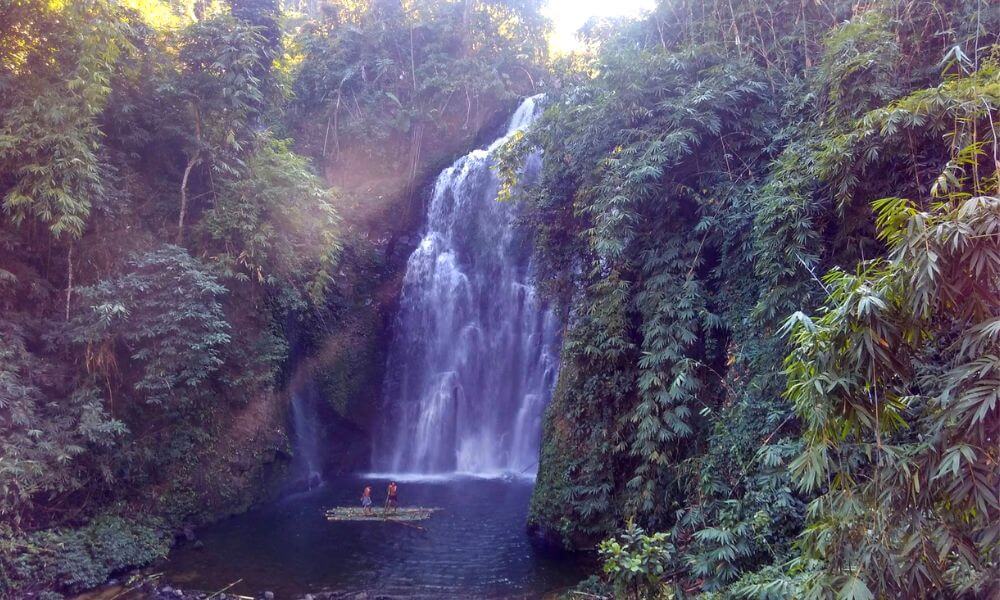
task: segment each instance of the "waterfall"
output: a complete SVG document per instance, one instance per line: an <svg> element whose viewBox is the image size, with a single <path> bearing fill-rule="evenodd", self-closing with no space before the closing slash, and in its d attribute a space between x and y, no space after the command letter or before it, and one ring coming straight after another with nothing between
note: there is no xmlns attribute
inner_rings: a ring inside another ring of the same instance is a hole
<svg viewBox="0 0 1000 600"><path fill-rule="evenodd" d="M293 465L298 478L309 488L322 483L322 475L321 462L319 451L319 416L315 405L316 399L315 386L311 382L293 389L291 393L291 403L294 457Z"/></svg>
<svg viewBox="0 0 1000 600"><path fill-rule="evenodd" d="M476 149L443 171L437 179L428 209L426 230L418 247L409 258L387 368L385 387L386 420L376 435L373 463L377 470L410 474L473 473L477 474L534 473L537 464L543 412L552 392L557 370L559 324L553 312L541 302L531 281L531 247L517 222L518 205L497 201L499 181L493 171L496 150L516 132L529 126L539 111L540 96L525 100L513 115L506 134L485 149ZM538 174L540 156L528 157L522 176L528 180Z"/></svg>

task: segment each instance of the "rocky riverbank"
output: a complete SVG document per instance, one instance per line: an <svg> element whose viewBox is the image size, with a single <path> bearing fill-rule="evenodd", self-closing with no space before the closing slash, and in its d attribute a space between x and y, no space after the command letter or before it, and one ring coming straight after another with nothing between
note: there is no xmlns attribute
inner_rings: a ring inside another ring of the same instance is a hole
<svg viewBox="0 0 1000 600"><path fill-rule="evenodd" d="M126 583L112 581L103 587L73 598L73 600L398 600L402 597L368 592L348 592L326 591L285 597L266 590L255 594L237 593L229 592L228 588L212 591L185 589L180 586L158 581L158 576L152 575L137 581L133 580ZM406 599L413 600L413 596Z"/></svg>
<svg viewBox="0 0 1000 600"><path fill-rule="evenodd" d="M187 591L167 585L152 589L146 597L150 600L278 600L274 592L266 591L255 595L233 594L222 591L216 592ZM294 597L288 600L394 600L398 597L375 594L366 592L321 592L310 594L306 594Z"/></svg>

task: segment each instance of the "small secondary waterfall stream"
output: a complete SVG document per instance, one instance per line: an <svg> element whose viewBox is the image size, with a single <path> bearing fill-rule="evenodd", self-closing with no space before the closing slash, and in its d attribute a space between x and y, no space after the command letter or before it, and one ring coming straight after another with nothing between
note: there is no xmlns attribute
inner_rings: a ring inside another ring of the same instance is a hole
<svg viewBox="0 0 1000 600"><path fill-rule="evenodd" d="M293 444L295 455L293 466L296 475L305 486L310 488L322 483L322 470L319 443L319 416L316 407L316 397L315 384L308 382L307 384L298 386L291 391L291 405L293 436Z"/></svg>
<svg viewBox="0 0 1000 600"><path fill-rule="evenodd" d="M536 468L543 410L551 395L558 365L558 323L554 313L541 303L531 282L531 248L517 224L517 204L497 201L499 182L493 170L496 150L516 132L529 126L539 111L539 96L526 99L513 115L506 134L485 149L478 149L463 157L439 175L429 207L426 230L418 247L409 258L387 370L385 390L386 420L377 435L373 461L376 470L410 474L533 472ZM536 175L541 157L530 156L523 168L525 179Z"/></svg>

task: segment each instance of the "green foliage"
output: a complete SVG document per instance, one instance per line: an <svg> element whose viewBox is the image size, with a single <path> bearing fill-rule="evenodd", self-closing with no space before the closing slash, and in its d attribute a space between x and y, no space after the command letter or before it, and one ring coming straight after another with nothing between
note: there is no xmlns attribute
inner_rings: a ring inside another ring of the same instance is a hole
<svg viewBox="0 0 1000 600"><path fill-rule="evenodd" d="M282 80L274 67L283 57L276 4L234 1L231 13L222 2L182 17L174 8L168 29L154 29L148 16L110 1L52 2L28 0L0 5L0 266L0 536L13 542L0 547L1 580L17 595L46 588L68 591L99 585L111 572L145 563L165 551L167 529L222 511L226 501L242 508L265 491L251 487L273 469L261 466L278 452L284 416L276 399L291 348L284 325L302 319L321 324L341 239L334 194L299 155L269 129L284 120ZM250 447L243 465L218 452L228 425L240 419ZM120 504L130 508L118 521L93 520ZM142 524L134 519L143 513L164 515L165 522ZM203 468L227 470L212 481Z"/></svg>
<svg viewBox="0 0 1000 600"><path fill-rule="evenodd" d="M544 35L548 26L539 11L541 4L538 0L493 0L472 2L451 0L420 0L406 3L366 2L331 2L319 17L304 24L298 37L296 53L302 56L293 81L295 121L299 142L322 161L347 170L345 178L352 178L351 168L370 178L386 177L393 173L405 173L411 185L419 167L442 136L472 138L499 106L510 105L515 96L534 93L546 53Z"/></svg>
<svg viewBox="0 0 1000 600"><path fill-rule="evenodd" d="M3 211L16 226L35 219L47 227L53 236L78 238L82 235L93 204L103 193L102 172L105 166L99 151L100 131L96 122L109 94L118 56L130 46L126 36L129 25L110 2L71 3L65 10L56 11L40 0L6 4L0 15L6 30L0 49L0 112L0 183Z"/></svg>
<svg viewBox="0 0 1000 600"><path fill-rule="evenodd" d="M621 502L627 511L647 515L666 525L679 482L673 467L688 454L698 412L704 408L705 379L718 359L717 350L697 341L717 330L721 322L712 309L707 246L718 206L705 187L726 174L722 164L717 171L702 165L701 146L717 135L732 136L734 146L740 144L736 127L759 117L754 111L763 84L755 79L750 64L726 65L710 52L667 55L625 47L605 56L609 62L587 92L589 102L554 106L524 144L540 144L547 155L568 157L564 163L546 163L541 185L532 193L531 220L539 223L540 253L548 259L541 269L552 269L558 288L579 296L583 309L575 315L565 345L564 361L573 365L580 391L579 403L608 413L614 424L604 434L609 452L619 456L620 478L604 494L626 492ZM584 411L574 427L594 427L595 415ZM590 457L595 472L608 470L602 452ZM599 477L592 493L580 488L575 495L596 495L603 483ZM628 85L632 78L651 82L648 88ZM569 241L557 228L576 234ZM595 417L601 427L609 418Z"/></svg>
<svg viewBox="0 0 1000 600"><path fill-rule="evenodd" d="M9 579L32 582L36 585L73 591L82 591L101 585L111 574L146 564L164 555L169 548L171 536L164 533L163 524L155 519L103 515L90 521L86 526L78 529L61 529L41 531L25 537L5 540L5 554L13 558L4 561L3 568ZM28 591L21 587L21 593Z"/></svg>
<svg viewBox="0 0 1000 600"><path fill-rule="evenodd" d="M177 231L178 244L183 240L188 208L188 184L193 170L200 165L207 165L211 175L217 173L222 176L240 177L246 165L245 158L254 140L253 131L249 126L264 107L263 81L258 77L267 72L270 57L259 29L244 21L225 14L192 24L183 34L180 43L177 71L166 77L160 92L172 110L167 127L176 132L182 141L186 162L180 184L180 204Z"/></svg>
<svg viewBox="0 0 1000 600"><path fill-rule="evenodd" d="M996 449L1000 372L996 298L1000 269L1000 199L976 196L963 199L953 197L923 210L908 201L886 199L876 203L880 235L890 245L887 258L863 262L854 274L834 269L823 279L831 292L816 319L797 314L790 323L794 352L787 358L788 392L804 425L805 451L790 465L802 489L820 492L809 506L810 524L799 543L805 555L824 560L823 577L812 583L845 595L853 585L871 595L918 595L930 590L985 593L997 580L1000 507Z"/></svg>
<svg viewBox="0 0 1000 600"><path fill-rule="evenodd" d="M889 25L886 13L876 10L866 12L836 28L827 38L817 77L824 84L826 108L832 118L857 116L866 110L882 105L898 95L895 70L901 58L898 43Z"/></svg>
<svg viewBox="0 0 1000 600"><path fill-rule="evenodd" d="M578 523L578 531L594 534L588 523L621 507L625 515L635 514L651 526L668 527L685 492L684 462L698 448L690 442L702 436L703 420L724 390L714 374L725 367L721 349L725 332L717 307L733 292L716 260L720 247L730 243L741 252L747 243L726 239L719 221L728 220L747 231L746 216L734 218L728 209L743 197L721 195L737 188L726 157L703 152L720 135L751 156L765 150L746 132L773 118L758 102L766 87L751 63L728 64L707 48L668 54L623 45L601 55L600 76L569 103L553 105L535 131L519 142L525 148L538 143L547 156L565 156L563 163L546 163L541 185L525 192L530 201L528 219L537 225L543 279L556 282L549 290L576 306L564 349L564 371L550 419L562 421L554 427L577 439L566 447L586 444L594 453L574 460L584 463L569 471L565 507L591 517ZM561 519L558 503L553 514L533 513L534 520ZM550 487L543 465L539 488ZM648 87L632 85L631 81L649 81Z"/></svg>
<svg viewBox="0 0 1000 600"><path fill-rule="evenodd" d="M96 390L90 387L66 390L62 365L48 357L33 353L27 348L25 332L22 327L3 319L0 323L0 447L0 515L7 526L18 528L42 517L32 506L32 499L37 496L51 496L73 493L88 485L86 468L80 464L83 454L95 448L107 448L114 444L126 430L123 423L110 417Z"/></svg>
<svg viewBox="0 0 1000 600"><path fill-rule="evenodd" d="M900 163L900 141L917 139L931 149L932 139L946 139L948 154L935 161L942 175L913 170L926 196L918 204L890 197L874 202L878 239L888 247L886 257L861 261L852 271L833 269L823 279L826 301L817 318L796 312L785 326L792 331L793 351L786 361L788 392L805 427L803 453L790 465L802 491L819 494L809 505L809 524L798 544L806 558L822 560L800 584L815 593L868 596L897 595L986 593L996 576L997 509L995 456L989 450L996 435L995 340L988 331L996 316L997 212L997 176L983 149L997 146L994 131L984 123L998 104L996 67L988 63L968 76L950 76L935 87L920 90L863 116L843 136L840 151L823 172L828 181L848 181L833 188L842 205L858 194L853 172Z"/></svg>
<svg viewBox="0 0 1000 600"><path fill-rule="evenodd" d="M647 529L669 530L677 547L670 564L684 587L722 596L799 597L821 580L828 591L894 597L925 589L955 594L986 581L994 563L992 542L963 542L977 560L947 561L966 537L991 541L992 500L969 490L991 482L972 477L966 502L954 509L965 520L932 551L945 563L931 569L914 558L900 564L901 532L886 531L882 553L869 543L870 515L889 493L915 492L903 476L881 483L881 501L827 504L830 471L802 466L828 463L851 474L837 479L845 494L870 474L877 445L858 448L837 400L822 414L826 435L847 436L853 453L836 456L809 441L816 400L797 402L779 367L788 350L780 328L789 315L843 299L846 293L820 274L839 267L844 273L891 258L895 243L882 220L913 234L893 218L873 214L870 203L882 197L948 198L952 203L996 195L994 122L997 75L986 45L997 18L982 3L885 1L861 10L849 3L662 2L648 17L613 30L595 31L596 52L575 84L548 98L549 108L532 131L513 141L500 168L506 195L525 203L526 220L533 229L543 290L562 307L567 322L562 371L547 421L531 527L555 532L570 545L587 546L633 517ZM811 374L823 360L857 391L871 385L875 375L847 359L868 346L889 362L920 363L894 375L914 394L915 378L941 377L952 369L945 352L963 327L924 313L921 317L942 325L882 344L838 338L795 362ZM904 260L934 275L957 267L927 240ZM517 159L538 148L547 159L535 186L515 185ZM949 469L974 457L994 465L987 438L978 438L965 458L956 445ZM920 489L942 501L951 491L934 464ZM829 317L829 327L847 327L854 304ZM944 287L921 288L909 283L927 305ZM902 508L882 516L896 526L913 517ZM830 519L839 509L856 516L850 528ZM986 253L975 257L978 274L989 278ZM948 15L935 35L926 26L936 15ZM990 243L992 225L981 225L980 243ZM884 435L912 436L912 424ZM976 281L985 298L994 292L984 279ZM935 201L928 200L913 210L929 212ZM971 367L965 377L992 377ZM968 234L974 225L962 222L955 230ZM947 241L968 248L955 232ZM958 393L958 382L939 387Z"/></svg>
<svg viewBox="0 0 1000 600"><path fill-rule="evenodd" d="M133 257L120 277L78 290L82 300L91 310L82 312L70 326L70 337L73 342L86 346L86 354L91 357L95 370L103 368L105 377L112 375L106 370L116 364L131 362L138 378L130 386L147 402L156 404L172 400L181 402L188 396L199 394L204 383L222 364L220 350L230 341L229 328L219 300L226 290L198 261L177 246L166 246L161 249ZM114 355L105 358L101 352L121 353L120 359Z"/></svg>
<svg viewBox="0 0 1000 600"><path fill-rule="evenodd" d="M619 536L603 540L597 550L603 560L602 569L613 585L617 597L639 599L659 596L659 589L665 574L666 567L675 548L668 541L668 533L658 533L648 534L630 519L625 529Z"/></svg>
<svg viewBox="0 0 1000 600"><path fill-rule="evenodd" d="M194 24L185 30L180 42L178 79L175 84L178 95L189 104L190 114L188 132L195 146L189 153L205 151L221 162L216 168L234 168L224 160L226 152L239 153L245 144L249 118L261 110L264 98L257 70L266 59L261 49L264 39L258 29L242 21L227 15L221 15Z"/></svg>
<svg viewBox="0 0 1000 600"><path fill-rule="evenodd" d="M246 173L237 179L226 178L212 207L205 212L198 226L199 231L206 239L206 247L220 249L210 259L218 265L225 277L260 285L285 287L285 293L295 298L300 306L311 300L317 303L322 300L339 247L337 236L337 216L332 207L331 193L313 173L305 159L290 152L285 142L263 140L248 158Z"/></svg>

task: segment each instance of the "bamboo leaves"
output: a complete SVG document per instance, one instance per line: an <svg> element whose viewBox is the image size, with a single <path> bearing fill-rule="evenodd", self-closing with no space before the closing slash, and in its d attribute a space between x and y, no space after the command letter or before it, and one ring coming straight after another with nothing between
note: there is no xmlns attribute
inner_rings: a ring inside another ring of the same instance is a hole
<svg viewBox="0 0 1000 600"><path fill-rule="evenodd" d="M979 556L988 556L993 525L1000 516L995 444L999 424L996 324L999 270L992 261L980 269L969 269L973 248L988 254L1000 252L1000 236L994 235L1000 198L962 199L960 195L928 212L915 212L911 204L894 199L877 202L883 238L890 241L889 261L873 261L853 277L837 271L826 278L833 290L819 317L808 321L798 318L792 328L793 351L786 363L788 394L806 425L806 451L791 465L803 491L826 490L812 505L814 524L803 536L803 550L826 559L831 568L851 567L872 573L872 552L846 539L871 525L862 517L863 509L846 511L840 500L848 498L861 506L877 506L884 515L864 544L874 551L919 567L913 580L873 573L867 580L879 590L901 593L919 584L953 589L960 584L949 576L953 569L982 569ZM969 540L968 551L939 554L935 561L920 557L917 546L898 546L898 514L921 511L920 528L948 527ZM927 373L926 357L936 355L950 369ZM875 311L861 308L872 301L869 285L883 290ZM832 536L833 544L816 545L820 536ZM950 236L957 230L964 239L958 244ZM854 589L853 579L846 579L842 589ZM859 364L860 350L869 357ZM810 385L822 381L838 385Z"/></svg>
<svg viewBox="0 0 1000 600"><path fill-rule="evenodd" d="M0 107L4 117L0 123L0 172L4 172L2 211L18 226L26 225L35 219L44 224L52 236L62 239L77 239L83 235L92 207L103 198L106 166L99 149L100 132L97 121L111 90L110 81L116 70L118 55L131 50L128 25L117 17L115 7L105 2L71 4L62 10L29 1L12 10L10 27L28 32L34 26L36 39L11 44L28 48L20 58L32 66L31 70L0 71L0 88L3 92Z"/></svg>

